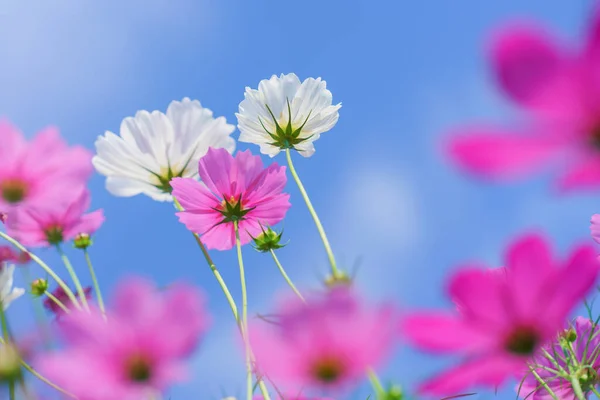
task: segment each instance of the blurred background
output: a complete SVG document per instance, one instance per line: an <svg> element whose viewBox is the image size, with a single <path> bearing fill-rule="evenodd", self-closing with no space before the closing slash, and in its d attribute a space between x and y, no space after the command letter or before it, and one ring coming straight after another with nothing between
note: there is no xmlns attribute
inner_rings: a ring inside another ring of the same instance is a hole
<svg viewBox="0 0 600 400"><path fill-rule="evenodd" d="M190 96L232 123L246 86L256 88L259 81L275 74L294 72L302 79L321 76L342 106L339 123L316 142L317 153L310 159L295 157L295 164L328 233L340 265L356 272L358 286L373 301L393 300L404 309L447 306L443 285L447 273L464 261L481 260L499 267L506 243L517 234L542 228L562 253L577 241L589 241L588 218L600 209L600 199L592 194L556 195L545 176L513 184L494 184L472 179L446 164L439 147L448 130L463 123L482 120L508 124L522 117L497 90L487 68L486 41L491 30L510 19L535 19L548 26L567 43L577 45L586 26L592 1L550 2L544 0L464 1L392 1L156 0L101 1L81 0L0 0L0 114L20 126L29 138L46 125L57 125L69 142L93 149L95 138L107 130L118 132L120 121L140 109L165 111L170 101ZM116 198L104 191L104 178L97 175L91 181L94 208L103 208L108 219L96 236L91 253L106 298L121 277L139 273L164 285L177 279L195 283L204 288L214 320L212 328L191 361L193 380L172 389L166 399L219 399L225 395L242 395L244 388L243 360L230 311L190 233L178 222L171 204L155 202L146 197ZM329 267L314 224L290 176L291 208L283 225L290 244L279 252L280 259L300 289L318 288ZM287 290L271 258L244 247L249 279L250 314L270 312L274 298ZM383 380L402 384L409 391L421 380L456 360L425 355L400 345L380 373ZM213 252L214 259L238 300L240 292L235 252ZM24 299L12 304L8 314L17 334L34 327L30 301ZM480 391L472 399L515 398L513 383L498 392ZM57 256L49 250L38 253L59 271L63 271ZM83 256L73 249L70 256L86 277ZM365 399L371 391L364 384L349 398ZM239 144L238 148L259 152L257 147ZM281 154L272 161L286 163ZM43 274L32 265L33 276Z"/></svg>

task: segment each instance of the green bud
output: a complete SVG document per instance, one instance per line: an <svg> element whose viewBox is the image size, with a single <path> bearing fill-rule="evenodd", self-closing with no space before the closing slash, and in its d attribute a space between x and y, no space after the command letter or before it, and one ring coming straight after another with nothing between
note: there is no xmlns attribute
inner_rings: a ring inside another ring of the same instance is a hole
<svg viewBox="0 0 600 400"><path fill-rule="evenodd" d="M281 248L285 246L285 244L280 244L280 242L283 232L278 233L269 227L265 230L261 225L262 233L256 238L252 237L254 243L254 247L257 251L262 252L267 252Z"/></svg>
<svg viewBox="0 0 600 400"><path fill-rule="evenodd" d="M402 400L403 398L403 393L401 387L397 385L392 385L386 394L385 400Z"/></svg>
<svg viewBox="0 0 600 400"><path fill-rule="evenodd" d="M89 234L85 233L79 233L74 239L74 247L82 250L86 249L93 244L93 243Z"/></svg>
<svg viewBox="0 0 600 400"><path fill-rule="evenodd" d="M0 382L5 383L10 382L14 382L21 377L21 364L20 366L21 358L18 349L13 344L10 343L6 344L0 345Z"/></svg>
<svg viewBox="0 0 600 400"><path fill-rule="evenodd" d="M45 294L49 286L48 281L47 279L38 278L31 283L31 292L34 297L39 297Z"/></svg>
<svg viewBox="0 0 600 400"><path fill-rule="evenodd" d="M578 380L583 391L588 391L592 387L597 385L599 381L598 375L594 368L588 366L584 366L576 372L576 377Z"/></svg>
<svg viewBox="0 0 600 400"><path fill-rule="evenodd" d="M564 337L567 341L572 343L576 341L577 339L577 334L576 332L572 327L564 332Z"/></svg>
<svg viewBox="0 0 600 400"><path fill-rule="evenodd" d="M352 285L352 278L346 273L339 270L336 274L332 274L325 278L325 285L329 288L333 288L339 286L348 286Z"/></svg>

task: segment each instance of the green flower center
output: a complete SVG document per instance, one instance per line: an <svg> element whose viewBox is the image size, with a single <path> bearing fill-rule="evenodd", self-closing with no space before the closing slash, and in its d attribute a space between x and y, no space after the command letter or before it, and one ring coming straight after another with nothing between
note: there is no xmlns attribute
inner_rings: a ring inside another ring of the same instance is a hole
<svg viewBox="0 0 600 400"><path fill-rule="evenodd" d="M158 182L154 186L160 190L165 193L171 194L173 189L170 183L171 180L176 177L183 177L185 171L185 167L176 173L171 167L162 167L160 173L151 173Z"/></svg>
<svg viewBox="0 0 600 400"><path fill-rule="evenodd" d="M47 242L52 245L56 245L62 243L64 239L62 226L56 225L49 225L44 231L46 238Z"/></svg>
<svg viewBox="0 0 600 400"><path fill-rule="evenodd" d="M242 199L242 195L239 195L239 197L231 196L228 197L224 195L223 197L224 199L221 203L220 208L212 208L222 214L223 218L222 223L238 222L245 219L244 217L248 214L248 212L252 211L254 208L245 209Z"/></svg>
<svg viewBox="0 0 600 400"><path fill-rule="evenodd" d="M150 361L146 357L139 355L134 355L128 359L126 363L126 373L128 378L135 382L141 383L146 382L152 377L152 367Z"/></svg>
<svg viewBox="0 0 600 400"><path fill-rule="evenodd" d="M317 380L323 383L328 384L334 383L342 377L346 371L345 365L340 358L331 356L327 356L319 359L312 365L311 371L311 375Z"/></svg>
<svg viewBox="0 0 600 400"><path fill-rule="evenodd" d="M507 350L512 353L519 355L529 355L533 353L539 344L539 338L537 332L529 327L519 327L514 330L511 333L508 337L505 345Z"/></svg>
<svg viewBox="0 0 600 400"><path fill-rule="evenodd" d="M259 116L259 121L262 127L271 138L273 141L268 144L284 149L295 149L295 146L309 139L312 135L306 137L300 138L300 134L308 121L313 110L311 110L301 125L295 128L292 125L292 119L291 106L288 98L286 99L287 103L288 117L288 121L286 126L281 125L269 106L266 103L265 105L272 119L275 126L275 130L273 133L267 129Z"/></svg>
<svg viewBox="0 0 600 400"><path fill-rule="evenodd" d="M17 179L8 179L0 182L0 192L3 198L6 202L14 204L19 202L23 200L26 196L28 191L28 187L27 183L21 180Z"/></svg>

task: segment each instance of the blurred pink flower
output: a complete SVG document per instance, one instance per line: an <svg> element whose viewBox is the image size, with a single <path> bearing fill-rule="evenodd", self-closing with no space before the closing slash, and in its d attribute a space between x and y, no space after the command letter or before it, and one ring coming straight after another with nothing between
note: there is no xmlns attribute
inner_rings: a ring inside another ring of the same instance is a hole
<svg viewBox="0 0 600 400"><path fill-rule="evenodd" d="M389 306L369 307L348 288L340 287L318 297L308 298L306 304L295 298L282 304L277 314L278 318L273 324L261 322L252 323L249 328L251 345L256 357L257 369L276 382L289 385L290 392L312 390L337 392L345 389L363 379L369 367L375 368L391 354L394 341L395 311Z"/></svg>
<svg viewBox="0 0 600 400"><path fill-rule="evenodd" d="M56 245L75 238L78 234L85 234L92 235L104 222L103 210L98 210L85 214L90 205L91 200L89 191L83 190L78 194L74 193L74 198L65 198L45 207L37 206L16 210L7 223L7 232L26 246L47 246Z"/></svg>
<svg viewBox="0 0 600 400"><path fill-rule="evenodd" d="M424 384L420 390L435 395L454 395L475 385L498 386L508 378L522 372L527 362L538 348L554 337L563 328L569 314L584 298L596 281L600 267L593 246L584 245L574 249L566 262L554 259L548 243L539 235L530 235L517 239L508 249L505 259L506 268L489 270L468 266L461 269L450 279L448 293L458 307L458 312L433 311L417 313L406 318L403 324L404 334L418 347L438 353L457 353L464 354L466 361Z"/></svg>
<svg viewBox="0 0 600 400"><path fill-rule="evenodd" d="M58 286L51 294L62 303L67 309L72 310L74 309L73 305L69 297L61 286ZM43 302L43 306L49 311L53 313L57 318L57 319L64 315L64 311L58 304L48 297L46 297ZM86 299L91 300L91 287L84 287L84 292Z"/></svg>
<svg viewBox="0 0 600 400"><path fill-rule="evenodd" d="M590 229L592 238L598 243L600 244L600 214L594 214L591 218L591 224Z"/></svg>
<svg viewBox="0 0 600 400"><path fill-rule="evenodd" d="M164 292L144 280L134 279L121 284L117 290L113 309L108 312L106 321L96 309L91 314L84 311L74 311L64 316L58 327L67 347L61 351L43 354L37 358L37 366L47 378L77 396L81 400L105 400L109 399L132 400L147 398L150 394L163 391L173 383L184 379L187 371L182 360L190 355L210 323L202 297L194 287L183 284L172 285Z"/></svg>
<svg viewBox="0 0 600 400"><path fill-rule="evenodd" d="M565 172L558 180L559 187L564 190L590 188L600 189L600 6L595 11L586 43L578 53L564 48L543 29L534 24L514 23L504 27L493 38L490 56L497 81L504 92L530 115L531 121L521 129L502 128L483 126L461 129L450 141L448 150L452 159L466 170L493 178L514 179L533 172L560 159L566 163Z"/></svg>
<svg viewBox="0 0 600 400"><path fill-rule="evenodd" d="M4 212L11 212L17 206L45 205L79 190L84 186L93 169L91 162L92 154L83 148L78 146L70 147L62 140L56 128L49 127L43 130L28 143L20 131L6 120L0 119L0 135L2 142L0 149L0 206Z"/></svg>
<svg viewBox="0 0 600 400"><path fill-rule="evenodd" d="M174 178L171 182L173 189L173 195L179 202L185 211L177 213L181 222L191 231L200 234L202 241L209 249L226 250L231 249L235 244L234 221L239 221L240 240L243 245L251 241L251 236L257 236L262 233L261 224L271 226L282 220L290 206L288 194L282 193L286 183L285 167L273 163L265 169L260 156L253 156L249 150L237 153L235 158L224 149L216 149L210 148L205 156L199 160L199 174L203 184L191 178Z"/></svg>

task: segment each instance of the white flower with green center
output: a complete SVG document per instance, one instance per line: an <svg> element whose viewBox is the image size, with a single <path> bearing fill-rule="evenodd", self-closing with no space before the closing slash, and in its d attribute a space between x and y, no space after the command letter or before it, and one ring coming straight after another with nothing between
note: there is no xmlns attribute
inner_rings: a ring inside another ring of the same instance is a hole
<svg viewBox="0 0 600 400"><path fill-rule="evenodd" d="M7 309L11 302L23 295L26 291L22 288L13 288L13 277L15 266L2 263L0 266L0 300L5 311Z"/></svg>
<svg viewBox="0 0 600 400"><path fill-rule="evenodd" d="M236 127L227 123L224 117L214 118L212 111L202 106L199 101L185 98L181 101L172 101L165 114L159 111L138 111L134 117L128 117L123 120L120 127L120 136L108 131L103 136L99 136L95 144L97 153L92 161L97 171L106 177L106 189L115 196L129 197L142 193L158 201L172 201L170 180L175 177L198 178L198 160L208 152L209 147L224 148L231 153L235 150L235 140L230 136Z"/></svg>
<svg viewBox="0 0 600 400"><path fill-rule="evenodd" d="M261 153L274 157L283 149L296 149L303 157L310 157L315 151L313 142L319 138L321 133L329 131L338 121L340 104L332 105L332 94L326 87L326 82L318 78L309 78L301 82L294 73L278 76L273 75L269 80L261 80L257 90L246 87L245 98L239 105L239 111L236 115L238 119L238 128L241 133L238 141L256 144L260 146Z"/></svg>

